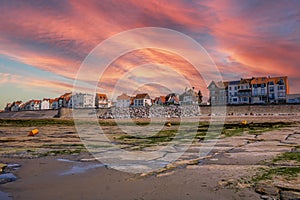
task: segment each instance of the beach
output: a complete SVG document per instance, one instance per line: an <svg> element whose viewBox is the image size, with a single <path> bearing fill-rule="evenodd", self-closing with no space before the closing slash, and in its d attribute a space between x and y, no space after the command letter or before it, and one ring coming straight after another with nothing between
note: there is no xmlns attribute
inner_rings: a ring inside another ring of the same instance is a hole
<svg viewBox="0 0 300 200"><path fill-rule="evenodd" d="M100 162L84 146L71 120L14 120L2 121L0 129L1 139L0 163L21 165L15 169L5 169L17 176L17 180L0 185L1 196L5 199L273 199L293 199L300 198L300 178L299 173L274 173L266 178L265 175L278 169L299 169L300 164L299 159L300 133L299 116L286 116L272 117L268 116L242 117L227 117L222 134L218 138L217 142L208 154L203 157L199 157L199 148L202 144L209 117L203 120L198 127L196 138L180 158L171 163L166 163L159 169L143 173L129 173ZM118 132L117 126L111 120L101 121L104 130L110 130L108 137L128 151L146 152L155 150L159 147L166 145L173 136L172 130L179 126L178 120L169 120L172 125L163 129L158 136L145 140L139 143L137 138L128 137ZM39 134L33 137L27 137L28 132L34 128L39 128ZM241 121L248 121L245 126L241 125ZM287 152L294 156L285 158ZM148 120L138 120L142 124Z"/></svg>

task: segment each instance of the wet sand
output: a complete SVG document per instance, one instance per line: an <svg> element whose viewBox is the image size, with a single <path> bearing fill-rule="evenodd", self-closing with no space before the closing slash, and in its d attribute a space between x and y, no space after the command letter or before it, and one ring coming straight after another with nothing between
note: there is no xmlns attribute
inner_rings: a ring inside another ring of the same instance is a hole
<svg viewBox="0 0 300 200"><path fill-rule="evenodd" d="M12 172L18 177L17 181L0 185L0 190L6 193L13 199L137 199L249 199L263 199L262 195L255 192L253 187L239 180L251 180L259 168L264 167L265 162L284 152L290 151L296 146L300 146L300 127L298 123L293 126L267 132L258 135L244 134L220 139L215 146L210 155L193 164L184 163L194 156L194 144L179 161L184 165L179 164L172 168L156 173L150 173L144 176L138 174L126 173L104 166L100 162L92 160L92 156L85 151L77 152L70 155L51 154L41 157L32 156L32 152L19 154L10 150L11 154L1 154L0 159L1 163L19 163L22 167ZM10 142L5 142L5 148L22 148L21 140L31 148L40 153L45 151L38 146L47 144L46 148L56 148L60 145L65 148L81 148L79 139L76 134L73 126L62 126L58 129L53 126L41 127L42 133L37 137L28 139L24 136L19 136L22 128L0 127L2 137L14 139ZM243 120L263 122L264 121L300 121L297 117L290 117L286 116L279 118L262 117L244 118ZM239 121L243 118L232 117L227 119L229 123ZM294 180L293 185L300 185L300 176ZM26 132L33 127L26 127ZM0 197L6 196L0 193Z"/></svg>
<svg viewBox="0 0 300 200"><path fill-rule="evenodd" d="M0 186L3 190L12 195L14 199L256 199L260 196L253 191L246 189L235 191L231 189L219 188L218 181L232 177L237 173L231 170L206 166L195 166L188 169L177 169L171 175L143 177L114 170L103 167L99 167L93 168L81 173L75 173L63 175L62 173L67 172L78 164L70 162L59 161L54 157L41 158L26 160L19 160L22 166L15 174L21 178L17 181ZM80 166L85 167L99 164L98 162L87 162ZM239 171L243 173L245 167L241 166Z"/></svg>

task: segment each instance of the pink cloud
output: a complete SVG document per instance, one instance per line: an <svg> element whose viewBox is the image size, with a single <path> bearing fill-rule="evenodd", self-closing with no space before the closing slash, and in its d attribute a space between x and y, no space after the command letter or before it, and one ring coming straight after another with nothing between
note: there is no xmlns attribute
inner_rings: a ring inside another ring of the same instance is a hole
<svg viewBox="0 0 300 200"><path fill-rule="evenodd" d="M200 43L204 43L222 72L230 77L266 75L288 75L292 80L292 86L299 82L298 67L300 63L298 56L300 46L299 37L299 14L299 7L283 1L277 1L271 4L261 1L258 6L253 2L225 1L194 1L188 2L176 0L171 3L167 1L99 1L93 0L88 2L78 1L71 1L65 4L37 3L33 5L21 2L9 4L2 3L0 9L1 13L0 20L0 53L22 62L47 71L53 72L59 75L74 79L81 63L87 54L99 43L113 35L129 29L147 26L155 26L175 29L196 38ZM121 57L113 63L102 79L104 85L110 87L114 85L120 76L137 65L151 62L168 65L173 67L190 80L192 84L205 90L205 85L197 73L186 61L179 57L165 52L147 49ZM97 73L97 68L86 73L94 75ZM288 25L287 27L277 23L278 21ZM284 15L294 10L288 17ZM58 83L50 83L49 87ZM41 84L36 82L32 86ZM70 87L66 84L65 89Z"/></svg>

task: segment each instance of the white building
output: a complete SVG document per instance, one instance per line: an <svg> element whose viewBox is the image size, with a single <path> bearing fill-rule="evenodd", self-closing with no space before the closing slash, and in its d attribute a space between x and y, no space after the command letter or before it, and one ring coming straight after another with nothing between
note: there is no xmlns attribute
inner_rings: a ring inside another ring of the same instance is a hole
<svg viewBox="0 0 300 200"><path fill-rule="evenodd" d="M116 100L117 100L116 105L116 107L129 107L131 102L129 101L131 101L131 97L124 93L120 95L119 95Z"/></svg>
<svg viewBox="0 0 300 200"><path fill-rule="evenodd" d="M288 80L286 76L282 77L272 77L274 78L269 77L268 80L268 99L269 103L283 103L287 102L287 95L289 92L289 87Z"/></svg>
<svg viewBox="0 0 300 200"><path fill-rule="evenodd" d="M239 103L242 104L247 104L251 103L252 90L251 89L251 80L253 79L243 79L243 77L240 81L239 85L238 86L238 94L237 94L239 99Z"/></svg>
<svg viewBox="0 0 300 200"><path fill-rule="evenodd" d="M143 93L141 94L137 94L133 99L133 106L150 106L152 105L152 101L150 97L147 93Z"/></svg>
<svg viewBox="0 0 300 200"><path fill-rule="evenodd" d="M68 107L73 108L94 108L95 106L95 96L91 94L83 93L77 93L72 95L68 103Z"/></svg>
<svg viewBox="0 0 300 200"><path fill-rule="evenodd" d="M184 94L183 92L180 96L179 94L179 99L180 105L197 105L198 103L198 96L197 92L194 91L194 88L190 89L187 89L186 87Z"/></svg>
<svg viewBox="0 0 300 200"><path fill-rule="evenodd" d="M41 110L45 110L50 109L50 99L44 98L41 103Z"/></svg>
<svg viewBox="0 0 300 200"><path fill-rule="evenodd" d="M240 81L230 81L228 84L228 103L231 104L239 104L239 100L238 93Z"/></svg>

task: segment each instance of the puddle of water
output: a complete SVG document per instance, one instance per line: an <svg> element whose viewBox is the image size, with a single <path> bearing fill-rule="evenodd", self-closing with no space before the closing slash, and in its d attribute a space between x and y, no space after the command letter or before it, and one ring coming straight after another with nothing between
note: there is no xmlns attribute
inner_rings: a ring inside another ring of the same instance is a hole
<svg viewBox="0 0 300 200"><path fill-rule="evenodd" d="M4 192L0 191L0 199L3 200L12 200L12 199L9 194L8 194Z"/></svg>
<svg viewBox="0 0 300 200"><path fill-rule="evenodd" d="M57 160L62 162L66 162L73 163L76 162L68 159L66 159L62 158L58 158Z"/></svg>
<svg viewBox="0 0 300 200"><path fill-rule="evenodd" d="M124 163L120 162L120 163L108 165L100 163L92 164L90 164L86 162L73 161L66 159L60 158L56 160L63 162L74 163L72 168L64 172L60 173L61 176L66 175L84 173L89 170L101 167L109 167L120 170L125 170L129 167L134 170L140 170L142 171L146 169L151 170L151 169L162 168L168 165L170 162L158 160L154 160L148 161L138 162L134 161L130 162L128 161Z"/></svg>
<svg viewBox="0 0 300 200"><path fill-rule="evenodd" d="M82 166L78 165L80 166L73 166L71 169L64 172L59 175L65 175L76 174L83 173L91 169L102 167L103 167L107 166L103 164L98 163L100 164L90 164Z"/></svg>
<svg viewBox="0 0 300 200"><path fill-rule="evenodd" d="M12 173L7 173L3 174L0 174L0 179L3 179L7 181L7 182L11 182L16 180L18 178Z"/></svg>
<svg viewBox="0 0 300 200"><path fill-rule="evenodd" d="M6 168L7 167L8 168L12 168L10 169L16 170L20 168L22 166L19 164L7 164Z"/></svg>

